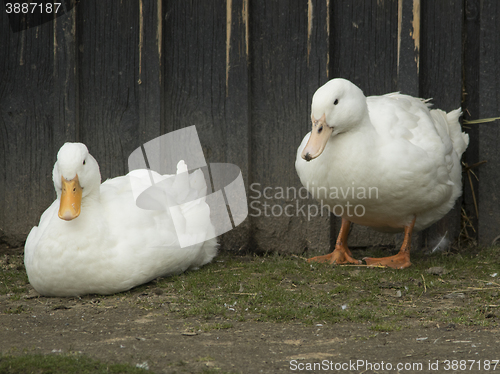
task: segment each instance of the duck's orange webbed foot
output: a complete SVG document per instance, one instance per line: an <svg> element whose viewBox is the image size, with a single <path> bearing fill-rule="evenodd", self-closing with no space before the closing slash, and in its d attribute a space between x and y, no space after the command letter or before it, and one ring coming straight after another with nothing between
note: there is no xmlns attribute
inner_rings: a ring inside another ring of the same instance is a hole
<svg viewBox="0 0 500 374"><path fill-rule="evenodd" d="M332 253L325 255L313 257L307 260L309 262L316 262L334 264L345 264L349 263L354 264L361 264L361 261L357 260L352 257L352 254L348 248L343 246L336 246L335 250Z"/></svg>
<svg viewBox="0 0 500 374"><path fill-rule="evenodd" d="M410 258L411 240L412 231L416 220L416 216L409 225L405 226L405 235L403 243L400 250L397 255L381 258L362 258L368 266L385 266L390 267L396 269L403 269L411 266Z"/></svg>
<svg viewBox="0 0 500 374"><path fill-rule="evenodd" d="M385 266L390 267L396 269L403 269L411 266L410 258L409 253L403 253L400 251L399 253L393 256L381 258L362 258L368 266Z"/></svg>
<svg viewBox="0 0 500 374"><path fill-rule="evenodd" d="M309 262L316 262L334 264L345 264L349 263L354 264L361 264L361 261L354 259L351 252L347 246L347 239L349 232L350 222L342 218L342 223L339 235L336 243L335 250L331 253L326 255L313 257L307 260Z"/></svg>

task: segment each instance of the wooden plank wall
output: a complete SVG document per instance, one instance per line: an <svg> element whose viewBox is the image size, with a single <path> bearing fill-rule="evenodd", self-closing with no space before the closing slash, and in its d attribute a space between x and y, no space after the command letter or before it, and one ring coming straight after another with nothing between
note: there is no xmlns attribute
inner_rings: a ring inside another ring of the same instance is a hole
<svg viewBox="0 0 500 374"><path fill-rule="evenodd" d="M479 240L481 244L489 245L494 241L498 242L500 234L500 211L499 207L500 195L500 190L498 186L500 154L498 147L500 139L500 120L490 123L480 125L478 135L479 147L479 161L488 161L478 169L479 182L478 193L479 214L478 223ZM480 23L479 55L479 91L478 102L480 118L500 117L500 75L498 69L498 63L500 56L500 26L497 19L500 14L500 3L496 1L479 1Z"/></svg>
<svg viewBox="0 0 500 374"><path fill-rule="evenodd" d="M240 166L249 196L249 217L241 226L220 238L223 247L232 251L278 252L310 255L329 251L336 237L339 221L325 212L309 219L306 214L316 212L316 202L298 196L300 183L294 169L295 151L310 127L310 103L314 91L332 77L348 78L370 95L396 91L433 99L435 106L449 111L463 105L466 119L500 116L500 80L496 67L500 52L499 3L493 0L449 0L436 2L429 0L336 1L328 0L230 0L214 2L172 0L109 2L65 0L68 14L20 32L12 32L6 12L0 15L0 195L0 243L18 247L54 197L51 172L58 148L66 141L84 141L99 162L103 179L127 173L127 156L143 143L177 129L195 124L208 162L229 162ZM466 176L464 198L447 217L417 237L420 244L427 247L445 234L452 240L460 234L462 209L476 227L468 233L486 246L500 235L500 204L496 186L500 154L497 150L500 121L487 124L468 126L471 143L464 160L469 166L485 159L487 163L473 170L480 180ZM355 226L350 237L351 246L394 245L400 239ZM291 216L283 214L286 206Z"/></svg>

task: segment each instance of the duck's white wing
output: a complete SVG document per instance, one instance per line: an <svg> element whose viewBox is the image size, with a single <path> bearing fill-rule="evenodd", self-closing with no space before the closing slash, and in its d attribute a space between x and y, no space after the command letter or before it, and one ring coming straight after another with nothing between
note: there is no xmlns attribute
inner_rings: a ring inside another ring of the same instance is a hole
<svg viewBox="0 0 500 374"><path fill-rule="evenodd" d="M373 96L366 98L370 115L370 119L380 135L388 135L394 138L403 138L408 140L413 144L429 152L435 151L437 146L443 146L442 151L448 155L454 149L459 158L467 147L469 139L468 134L462 133L459 121L461 110L457 109L448 113L438 109L431 110L429 101L398 93L393 93L380 96Z"/></svg>
<svg viewBox="0 0 500 374"><path fill-rule="evenodd" d="M422 211L417 219L416 228L427 227L451 209L462 190L460 157L468 143L468 136L462 133L459 122L460 110L456 110L447 114L440 110L429 110L429 105L423 100L395 93L382 96L367 98L370 119L380 136L381 142L380 163L384 175L393 175L392 179L388 177L388 184L380 189L391 192L389 183L397 187L392 189L395 196L399 193L409 193L415 198L408 203L414 202L418 205L410 207L417 212Z"/></svg>
<svg viewBox="0 0 500 374"><path fill-rule="evenodd" d="M122 238L129 238L124 243L134 243L133 248L141 248L152 255L157 253L159 257L158 263L164 262L168 257L168 261L180 261L178 268L180 273L190 267L197 267L210 261L216 254L217 249L215 240L205 247L203 242L215 237L214 230L210 217L210 209L205 200L207 188L203 173L199 170L189 174L185 164L180 162L177 175L161 175L151 170L135 170L126 176L115 178L106 182L101 185L101 202L105 208L108 220L117 222L111 229L117 231L115 235ZM145 199L150 199L147 203L149 209L145 209L135 199L133 187L145 192ZM149 252L146 248L158 248L158 251ZM177 268L170 264L161 268ZM165 256L166 252L171 252L170 256ZM207 251L201 250L203 246ZM190 246L185 246L188 241Z"/></svg>
<svg viewBox="0 0 500 374"><path fill-rule="evenodd" d="M429 111L427 104L422 100L397 93L393 93L382 96L373 96L367 98L370 119L379 134L383 139L392 140L396 140L403 139L427 152L434 152L438 149L442 152L448 153L452 147L451 141L440 137Z"/></svg>
<svg viewBox="0 0 500 374"><path fill-rule="evenodd" d="M440 110L429 110L429 104L424 100L396 93L380 96L368 97L367 100L371 121L381 137L388 145L388 153L392 147L397 147L393 151L408 158L408 166L413 165L414 169L425 175L425 169L435 170L438 183L445 184L453 183L454 178L451 174L456 165L468 142L468 136L462 134L458 120L460 113L459 109L448 114ZM405 147L405 151L401 151L401 147Z"/></svg>

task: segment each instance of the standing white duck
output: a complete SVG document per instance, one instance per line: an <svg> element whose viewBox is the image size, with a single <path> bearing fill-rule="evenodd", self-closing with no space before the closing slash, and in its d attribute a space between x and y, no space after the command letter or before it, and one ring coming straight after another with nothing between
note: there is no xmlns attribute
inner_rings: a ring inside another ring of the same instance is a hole
<svg viewBox="0 0 500 374"><path fill-rule="evenodd" d="M347 246L347 239L351 222L371 227L384 232L405 231L404 242L398 254L383 258L363 258L368 265L379 265L402 269L410 266L410 248L412 231L425 229L440 219L451 209L462 191L460 159L469 142L468 134L462 133L459 121L460 108L447 114L441 110L429 110L429 105L424 100L397 93L366 97L360 89L346 79L333 79L318 89L312 98L312 131L306 135L298 149L295 166L301 181L314 198L329 206L333 213L342 217L342 224L334 251L328 255L313 257L309 261L336 263L362 263L354 258Z"/></svg>
<svg viewBox="0 0 500 374"><path fill-rule="evenodd" d="M66 143L59 150L53 172L53 178L57 198L41 217L39 225L32 228L25 245L25 264L30 283L40 294L50 296L73 296L93 293L108 294L124 291L158 277L181 273L186 270L197 268L211 261L217 252L217 243L210 217L210 210L204 199L207 189L203 174L199 169L189 175L183 161L179 162L177 176L160 175L146 170L135 170L127 175L108 180L102 184L98 163L89 153L86 146L80 143ZM164 181L171 187L164 192L163 198L180 204L175 215L177 229L183 228L181 235L195 234L197 243L181 249L170 210L145 210L136 206L131 184L149 186L151 177L157 182ZM188 232L194 227L196 232Z"/></svg>

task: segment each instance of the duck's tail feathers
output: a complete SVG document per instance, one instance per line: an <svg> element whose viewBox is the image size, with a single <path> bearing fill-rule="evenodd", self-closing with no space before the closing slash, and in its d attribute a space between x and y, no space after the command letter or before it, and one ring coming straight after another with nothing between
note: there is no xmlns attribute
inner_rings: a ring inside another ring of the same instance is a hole
<svg viewBox="0 0 500 374"><path fill-rule="evenodd" d="M468 134L462 132L461 126L459 120L462 113L460 108L447 113L439 109L435 109L430 111L432 117L433 117L436 128L442 139L446 144L445 137L451 139L451 144L448 145L452 147L460 159L469 144L469 138Z"/></svg>
<svg viewBox="0 0 500 374"><path fill-rule="evenodd" d="M459 157L464 153L469 143L469 135L463 132L460 125L459 119L462 114L461 108L459 108L446 114L448 123L449 133L451 139L453 143L453 146Z"/></svg>

